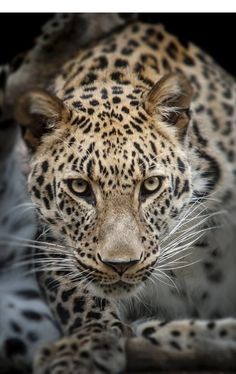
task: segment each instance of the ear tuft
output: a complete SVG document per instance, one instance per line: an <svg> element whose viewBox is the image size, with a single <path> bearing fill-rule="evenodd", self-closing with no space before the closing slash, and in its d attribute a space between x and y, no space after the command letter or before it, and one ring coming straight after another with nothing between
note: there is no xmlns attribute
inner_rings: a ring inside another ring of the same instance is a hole
<svg viewBox="0 0 236 374"><path fill-rule="evenodd" d="M178 73L171 73L162 77L153 87L148 93L145 99L145 104L144 102L145 110L151 115L157 115L160 119L162 121L166 122L171 125L176 126L177 130L178 128L182 134L186 132L187 126L189 122L189 110L192 97L192 89L190 84L186 77L182 74Z"/></svg>
<svg viewBox="0 0 236 374"><path fill-rule="evenodd" d="M30 139L31 144L35 149L35 145L39 143L40 137L44 134L49 132L63 117L65 115L66 109L64 105L61 100L45 91L41 90L35 90L27 93L20 97L17 103L15 110L15 116L16 120L19 124L23 126L25 133L25 138Z"/></svg>

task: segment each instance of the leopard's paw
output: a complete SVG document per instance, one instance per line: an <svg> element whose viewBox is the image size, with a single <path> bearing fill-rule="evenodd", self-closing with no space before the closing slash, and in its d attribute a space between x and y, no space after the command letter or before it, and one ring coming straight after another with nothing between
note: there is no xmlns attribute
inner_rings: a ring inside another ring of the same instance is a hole
<svg viewBox="0 0 236 374"><path fill-rule="evenodd" d="M221 370L236 369L236 319L231 318L218 320L176 320L167 322L153 321L148 321L137 325L135 330L136 336L128 341L127 349L128 361L133 372L138 366L139 370L150 368L169 370L175 369L194 369L200 365L205 369L216 370Z"/></svg>
<svg viewBox="0 0 236 374"><path fill-rule="evenodd" d="M109 373L113 374L122 373L125 368L125 358L124 339L119 339L116 337L107 333L94 334L85 336L81 332L71 337L67 337L43 348L35 359L33 374L94 374Z"/></svg>

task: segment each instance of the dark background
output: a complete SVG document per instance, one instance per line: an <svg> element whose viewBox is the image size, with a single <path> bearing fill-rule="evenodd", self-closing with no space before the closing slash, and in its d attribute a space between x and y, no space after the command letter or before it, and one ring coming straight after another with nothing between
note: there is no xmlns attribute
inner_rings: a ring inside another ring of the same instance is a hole
<svg viewBox="0 0 236 374"><path fill-rule="evenodd" d="M236 77L236 50L235 39L236 13L168 13L170 14L162 13L145 13L138 16L143 20L150 22L160 22L164 24L168 30L186 41L191 41L200 46L215 58L217 62L229 72ZM12 14L0 14L0 39L1 43L0 54L0 64L10 61L15 55L32 47L34 39L40 32L41 25L52 16L48 13L39 13L35 14L25 13Z"/></svg>

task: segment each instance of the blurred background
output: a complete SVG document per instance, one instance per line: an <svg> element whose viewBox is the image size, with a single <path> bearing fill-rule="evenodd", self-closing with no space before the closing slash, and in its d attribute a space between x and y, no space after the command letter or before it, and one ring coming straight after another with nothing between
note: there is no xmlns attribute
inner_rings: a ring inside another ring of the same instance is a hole
<svg viewBox="0 0 236 374"><path fill-rule="evenodd" d="M181 39L185 41L192 41L213 56L217 62L229 72L236 77L235 41L234 43L236 13L140 13L139 18L144 21L152 23L160 22L164 24L168 31L176 35ZM0 39L1 43L0 56L0 64L10 61L17 54L23 52L32 47L34 38L40 33L40 27L53 15L48 13L0 13Z"/></svg>

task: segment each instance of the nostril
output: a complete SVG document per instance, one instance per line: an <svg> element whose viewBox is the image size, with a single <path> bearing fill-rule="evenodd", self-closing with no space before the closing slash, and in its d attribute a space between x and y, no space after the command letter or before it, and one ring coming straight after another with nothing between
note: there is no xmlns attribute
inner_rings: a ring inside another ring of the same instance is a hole
<svg viewBox="0 0 236 374"><path fill-rule="evenodd" d="M136 264L141 260L139 259L132 259L128 260L118 259L102 259L102 258L99 253L98 256L98 257L101 262L110 267L114 270L120 275L122 275L127 269Z"/></svg>

